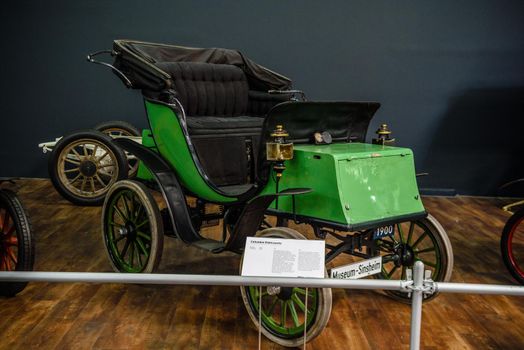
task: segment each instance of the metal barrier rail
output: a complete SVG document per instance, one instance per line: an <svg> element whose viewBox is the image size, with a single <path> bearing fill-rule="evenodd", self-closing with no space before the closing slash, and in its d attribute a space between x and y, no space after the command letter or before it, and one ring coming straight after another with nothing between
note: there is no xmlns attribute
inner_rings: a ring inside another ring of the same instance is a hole
<svg viewBox="0 0 524 350"><path fill-rule="evenodd" d="M420 337L423 296L437 292L448 293L497 294L501 295L524 296L524 286L459 283L436 282L424 277L424 266L422 262L417 261L412 272L408 272L408 280L352 280L301 278L250 277L224 275L198 275L176 274L139 274L72 272L44 272L28 271L0 272L0 281L11 282L55 282L72 283L76 282L93 283L155 284L172 285L206 285L229 286L269 286L276 285L286 287L332 288L374 290L393 290L412 294L411 332L410 343L410 349L418 350L420 346Z"/></svg>
<svg viewBox="0 0 524 350"><path fill-rule="evenodd" d="M17 271L13 272L0 272L0 281L13 282L27 281L32 282L60 282L71 283L76 282L99 283L149 284L178 285L206 285L229 286L269 286L276 285L284 287L340 288L351 289L383 289L409 292L403 287L411 282L407 281L391 280L348 280L313 278L285 278L263 277L248 277L228 275L202 275L180 274L151 274L129 273L102 273L80 272L56 272Z"/></svg>

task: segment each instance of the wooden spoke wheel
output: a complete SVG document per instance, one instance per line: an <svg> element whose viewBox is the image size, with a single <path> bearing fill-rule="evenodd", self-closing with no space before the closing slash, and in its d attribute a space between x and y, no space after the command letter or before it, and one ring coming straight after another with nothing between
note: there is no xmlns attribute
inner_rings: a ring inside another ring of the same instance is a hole
<svg viewBox="0 0 524 350"><path fill-rule="evenodd" d="M127 173L127 163L124 152L113 143L110 137L96 131L82 131L65 136L56 145L49 159L49 169L50 177L54 186L61 195L73 203L81 205L101 205L109 188L117 181L126 177Z"/></svg>
<svg viewBox="0 0 524 350"><path fill-rule="evenodd" d="M113 138L124 137L137 137L141 136L140 131L131 124L124 121L109 121L98 124L93 128ZM131 154L125 152L128 164L128 178L134 178L138 172L139 162L138 158Z"/></svg>

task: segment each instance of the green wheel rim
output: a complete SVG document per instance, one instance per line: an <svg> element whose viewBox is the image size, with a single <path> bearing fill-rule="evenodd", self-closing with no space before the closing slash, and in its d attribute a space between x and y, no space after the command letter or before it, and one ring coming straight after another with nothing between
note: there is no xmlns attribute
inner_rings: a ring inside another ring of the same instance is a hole
<svg viewBox="0 0 524 350"><path fill-rule="evenodd" d="M263 327L273 334L281 338L295 338L303 336L304 331L305 299L306 288L287 288L290 295L284 298L278 296L269 294L267 290L262 289L262 313L261 317ZM307 328L309 329L317 316L319 296L319 289L308 288L307 323ZM256 316L259 312L259 287L246 287L250 305Z"/></svg>
<svg viewBox="0 0 524 350"><path fill-rule="evenodd" d="M108 213L105 224L106 240L107 245L111 258L118 269L123 272L137 273L142 272L147 265L151 252L152 233L151 223L147 212L142 202L135 192L127 189L114 193L110 199Z"/></svg>
<svg viewBox="0 0 524 350"><path fill-rule="evenodd" d="M402 228L402 224L396 224L396 230L395 237L382 240L380 249L388 253L393 251L392 246L400 244L409 247L414 255L413 263L397 266L392 262L388 262L386 258L382 267L382 277L386 279L406 279L406 269L412 267L415 261L421 261L425 264L426 268L432 270L431 278L435 281L441 280L443 270L442 267L442 253L439 248L440 246L435 236L427 225L420 221L405 223L407 225Z"/></svg>

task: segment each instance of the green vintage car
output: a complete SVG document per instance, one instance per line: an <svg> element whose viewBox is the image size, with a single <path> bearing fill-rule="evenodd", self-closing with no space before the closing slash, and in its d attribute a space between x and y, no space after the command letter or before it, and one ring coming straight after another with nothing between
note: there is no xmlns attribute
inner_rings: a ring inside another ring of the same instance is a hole
<svg viewBox="0 0 524 350"><path fill-rule="evenodd" d="M242 254L247 236L305 239L304 235L286 226L291 221L309 225L318 239L326 239L326 261L337 267L337 258L350 256L365 259L380 257L381 268L377 277L391 279L406 279L406 270L421 259L432 272L432 280L445 281L450 279L453 263L452 249L444 228L424 209L416 182L413 153L410 149L391 146L390 131L383 125L374 143L365 143L370 121L380 105L375 102L306 102L302 91L292 90L289 79L254 62L238 51L223 49L201 49L116 39L112 50L97 52L87 57L89 61L109 66L127 87L142 91L149 127L138 141L130 137L117 137L111 142L140 161L135 180L115 180L106 193L102 213L102 232L109 259L114 269L121 272L153 272L160 262L164 235L175 237L190 245L216 253L230 251ZM262 331L270 339L285 346L296 346L304 341L304 327L308 327L307 342L319 335L328 322L331 310L331 289L312 289L308 290L309 302L305 308L306 289L273 286L265 289L259 304L259 288L243 287L241 291L246 308L256 325L261 310ZM107 154L86 146L74 152L77 158L66 171L74 177L81 176L87 182L96 181L97 172ZM220 221L223 229L221 240L201 236L201 227ZM160 211L151 190L161 192L167 208ZM96 56L108 52L115 58L112 64L98 61ZM392 297L407 301L403 293L389 292Z"/></svg>

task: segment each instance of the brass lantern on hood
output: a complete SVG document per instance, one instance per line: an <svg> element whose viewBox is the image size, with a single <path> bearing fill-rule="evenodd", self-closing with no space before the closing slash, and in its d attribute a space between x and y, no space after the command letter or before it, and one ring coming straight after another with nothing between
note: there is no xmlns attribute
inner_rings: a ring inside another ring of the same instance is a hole
<svg viewBox="0 0 524 350"><path fill-rule="evenodd" d="M270 135L273 140L266 142L266 157L268 161L274 162L273 168L275 171L277 178L281 178L282 173L285 169L284 161L293 159L293 142L286 142L286 137L290 137L286 130L284 130L283 125L277 125L275 129Z"/></svg>
<svg viewBox="0 0 524 350"><path fill-rule="evenodd" d="M385 146L385 145L390 146L394 146L395 144L395 138L391 138L392 133L387 124L383 123L383 125L382 123L377 131L376 130L377 138L372 138L372 143Z"/></svg>

